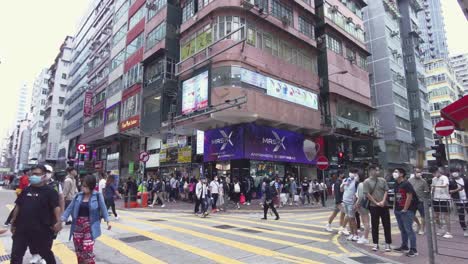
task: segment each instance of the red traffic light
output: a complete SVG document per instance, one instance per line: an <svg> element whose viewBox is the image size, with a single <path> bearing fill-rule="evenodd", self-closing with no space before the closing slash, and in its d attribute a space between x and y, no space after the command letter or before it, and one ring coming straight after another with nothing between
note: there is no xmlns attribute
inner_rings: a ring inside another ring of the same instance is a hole
<svg viewBox="0 0 468 264"><path fill-rule="evenodd" d="M344 158L344 153L342 152L338 152L338 158L340 159Z"/></svg>

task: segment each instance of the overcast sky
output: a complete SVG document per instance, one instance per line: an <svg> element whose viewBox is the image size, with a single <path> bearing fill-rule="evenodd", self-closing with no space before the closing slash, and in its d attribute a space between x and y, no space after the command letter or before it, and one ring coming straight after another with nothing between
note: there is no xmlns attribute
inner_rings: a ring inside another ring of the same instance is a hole
<svg viewBox="0 0 468 264"><path fill-rule="evenodd" d="M78 22L92 0L0 0L0 7L0 90L0 136L3 137L12 124L16 109L18 90L22 83L27 83L30 89L35 78L40 72L42 68L50 66L58 52L60 46L66 35L73 35ZM446 25L449 49L451 54L468 53L467 37L468 33L468 23L461 10L456 0L442 0Z"/></svg>

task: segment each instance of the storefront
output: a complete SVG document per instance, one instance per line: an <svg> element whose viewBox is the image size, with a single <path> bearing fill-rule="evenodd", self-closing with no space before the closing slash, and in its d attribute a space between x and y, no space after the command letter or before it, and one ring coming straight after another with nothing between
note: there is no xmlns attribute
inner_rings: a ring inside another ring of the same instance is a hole
<svg viewBox="0 0 468 264"><path fill-rule="evenodd" d="M320 137L313 139L296 132L278 129L265 126L261 126L254 123L248 123L205 131L204 146L204 152L205 172L209 177L221 174L231 178L236 177L240 179L244 177L252 176L257 186L265 176L272 178L276 176L283 178L288 175L296 177L301 181L305 179L309 180L318 177L315 166L317 156L322 153L323 139Z"/></svg>
<svg viewBox="0 0 468 264"><path fill-rule="evenodd" d="M171 177L172 173L178 177L199 177L199 164L193 163L194 150L192 147L191 137L173 135L168 137L165 144L162 144L161 149L159 155L159 159L160 165L159 170L160 176L167 179Z"/></svg>

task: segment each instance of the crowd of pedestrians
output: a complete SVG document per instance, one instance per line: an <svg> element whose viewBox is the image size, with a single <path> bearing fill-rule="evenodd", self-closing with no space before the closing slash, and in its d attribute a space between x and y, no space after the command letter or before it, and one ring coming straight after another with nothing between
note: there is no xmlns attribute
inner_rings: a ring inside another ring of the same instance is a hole
<svg viewBox="0 0 468 264"><path fill-rule="evenodd" d="M468 237L466 220L465 216L468 212L466 178L462 177L459 169L452 169L450 177L444 176L444 169L435 167L428 169L433 178L423 178L422 169L416 167L411 175L404 168L397 168L390 173L389 177L382 177L379 166L371 165L367 171L367 175L361 170L354 168L350 168L347 176L343 170L332 176L332 189L335 200L335 207L325 227L326 231L333 232L332 224L337 215L341 214L338 233L346 236L347 240L363 244L369 244L369 232L372 236L373 251L380 251L379 232L383 229L385 243L384 250L388 252L393 251L405 253L409 257L418 256L417 243L417 235L425 235L425 222L424 199L431 196L430 204L432 208L437 226L437 235L447 239L453 238L451 231L450 217L454 207L465 237ZM396 220L401 237L401 245L392 249L391 207ZM416 230L412 227L415 222ZM430 179L432 184L427 184ZM389 199L392 194L394 199ZM389 186L393 186L392 191Z"/></svg>

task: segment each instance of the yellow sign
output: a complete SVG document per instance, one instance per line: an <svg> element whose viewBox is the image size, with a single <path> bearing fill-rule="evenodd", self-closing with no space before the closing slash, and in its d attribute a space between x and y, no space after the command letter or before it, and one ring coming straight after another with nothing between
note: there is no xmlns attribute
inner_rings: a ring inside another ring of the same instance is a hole
<svg viewBox="0 0 468 264"><path fill-rule="evenodd" d="M166 149L161 149L159 155L160 164L161 163L163 163L167 161L167 153Z"/></svg>
<svg viewBox="0 0 468 264"><path fill-rule="evenodd" d="M191 162L192 152L192 148L190 147L183 147L178 150L178 163L189 163Z"/></svg>

